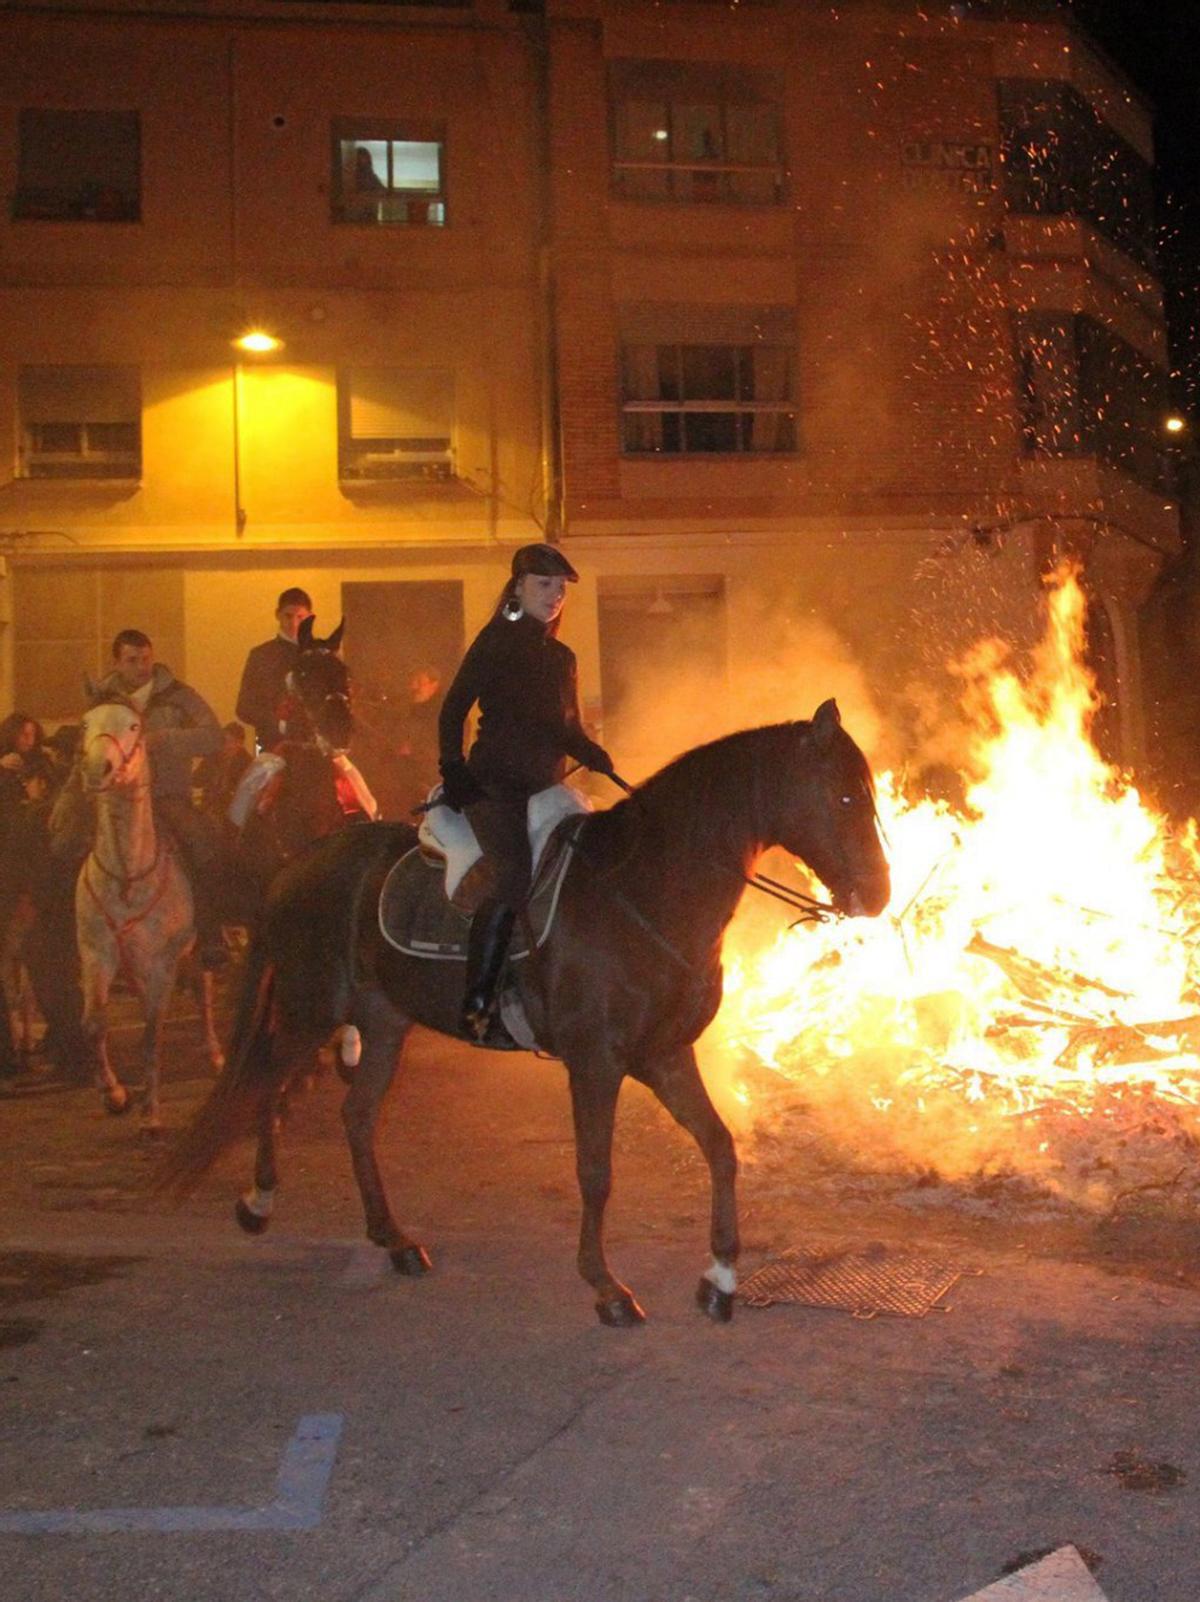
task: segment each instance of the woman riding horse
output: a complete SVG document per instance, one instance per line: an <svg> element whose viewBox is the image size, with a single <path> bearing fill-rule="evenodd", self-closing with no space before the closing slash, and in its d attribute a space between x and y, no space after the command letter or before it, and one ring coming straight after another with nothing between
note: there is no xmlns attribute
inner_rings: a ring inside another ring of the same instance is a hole
<svg viewBox="0 0 1200 1602"><path fill-rule="evenodd" d="M470 932L462 1030L470 1038L483 1043L487 1035L517 912L529 893L531 870L527 817L529 796L562 781L568 757L605 776L614 772L608 753L586 735L579 717L576 656L556 638L569 582L577 582L578 574L559 549L544 543L519 548L494 614L469 649L445 699L438 724L443 803L467 816L495 878L494 892L475 911ZM464 722L476 702L480 709L478 736L464 759Z"/></svg>

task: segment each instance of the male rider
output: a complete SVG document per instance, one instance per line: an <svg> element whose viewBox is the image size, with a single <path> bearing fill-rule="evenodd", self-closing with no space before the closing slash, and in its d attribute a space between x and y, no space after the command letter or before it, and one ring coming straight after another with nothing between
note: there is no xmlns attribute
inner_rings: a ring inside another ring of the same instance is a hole
<svg viewBox="0 0 1200 1602"><path fill-rule="evenodd" d="M141 711L151 769L151 792L156 821L165 826L175 840L192 888L198 954L202 967L216 968L228 959L221 933L214 883L221 869L221 837L218 825L192 805L192 760L215 754L222 747L222 731L211 708L197 692L178 679L165 664L155 661L152 641L141 630L124 629L113 639L113 669L100 685L101 697L121 696Z"/></svg>
<svg viewBox="0 0 1200 1602"><path fill-rule="evenodd" d="M285 734L280 720L281 706L284 700L287 675L295 666L299 655L298 632L304 619L313 615L312 601L306 591L298 587L291 587L280 593L275 612L278 630L275 637L253 648L247 656L236 705L237 717L253 726L258 747L263 750L271 750Z"/></svg>

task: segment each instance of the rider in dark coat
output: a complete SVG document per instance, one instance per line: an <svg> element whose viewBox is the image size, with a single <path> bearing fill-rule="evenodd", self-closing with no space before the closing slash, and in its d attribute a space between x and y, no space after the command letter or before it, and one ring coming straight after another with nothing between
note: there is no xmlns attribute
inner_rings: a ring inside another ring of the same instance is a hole
<svg viewBox="0 0 1200 1602"><path fill-rule="evenodd" d="M298 633L300 625L313 611L311 600L303 589L292 587L279 594L275 615L279 630L275 637L253 648L248 654L244 667L236 704L237 717L253 726L258 746L264 750L272 750L284 734L280 720L281 706L285 697L287 675L297 664L300 652Z"/></svg>
<svg viewBox="0 0 1200 1602"><path fill-rule="evenodd" d="M532 544L515 552L510 577L495 613L469 649L445 699L439 719L440 764L445 804L465 813L496 876L494 896L479 907L471 924L463 1031L478 1040L486 1038L516 913L528 894L531 868L526 812L530 795L562 780L569 758L600 773L612 774L612 763L605 751L585 734L579 715L575 656L556 636L567 584L579 577L557 546ZM467 759L463 754L464 723L475 702L481 708L478 734Z"/></svg>

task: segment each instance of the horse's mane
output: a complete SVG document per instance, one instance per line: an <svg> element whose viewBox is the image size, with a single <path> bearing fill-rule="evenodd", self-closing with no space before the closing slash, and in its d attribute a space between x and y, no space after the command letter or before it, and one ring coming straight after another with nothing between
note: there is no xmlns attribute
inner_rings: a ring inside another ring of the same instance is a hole
<svg viewBox="0 0 1200 1602"><path fill-rule="evenodd" d="M648 845L668 836L689 856L727 855L734 846L731 827L740 822L737 837L765 838L764 803L773 775L777 776L801 743L811 736L812 722L800 720L737 731L683 752L638 786L630 797L589 819L588 834L598 843L620 848L633 832L646 835Z"/></svg>

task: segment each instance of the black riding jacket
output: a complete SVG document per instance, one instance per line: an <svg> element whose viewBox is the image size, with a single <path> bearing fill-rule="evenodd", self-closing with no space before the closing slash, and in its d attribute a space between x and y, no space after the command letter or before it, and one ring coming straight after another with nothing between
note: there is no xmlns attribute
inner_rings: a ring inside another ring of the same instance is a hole
<svg viewBox="0 0 1200 1602"><path fill-rule="evenodd" d="M576 661L572 651L547 632L546 626L525 614L515 622L498 615L487 624L470 647L446 695L438 721L441 768L463 760L464 725L474 702L480 706L479 730L468 759L471 773L483 784L533 793L562 780L568 756L585 765L594 761L601 749L584 733L579 715Z"/></svg>

